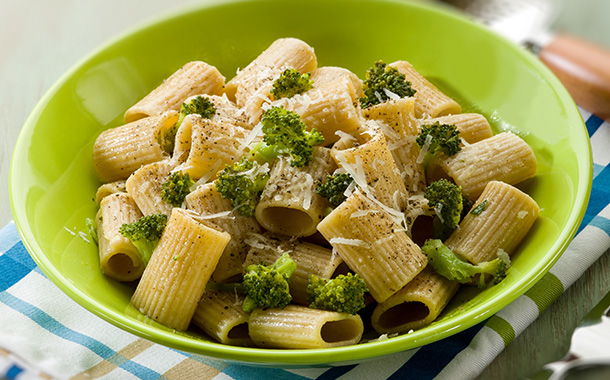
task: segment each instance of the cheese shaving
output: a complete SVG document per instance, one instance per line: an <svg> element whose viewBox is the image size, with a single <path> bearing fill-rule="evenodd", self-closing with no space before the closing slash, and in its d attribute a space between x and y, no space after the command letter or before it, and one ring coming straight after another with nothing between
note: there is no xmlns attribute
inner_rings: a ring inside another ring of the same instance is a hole
<svg viewBox="0 0 610 380"><path fill-rule="evenodd" d="M308 173L305 173L305 180L304 187L307 189L312 189L311 191L305 190L304 192L303 205L303 209L305 210L309 210L311 206L312 198L312 193L316 190L314 189L315 185L314 180L312 176Z"/></svg>
<svg viewBox="0 0 610 380"><path fill-rule="evenodd" d="M394 93L386 88L383 89L383 90L385 94L389 99L394 100L398 100L402 98L398 95L399 94Z"/></svg>
<svg viewBox="0 0 610 380"><path fill-rule="evenodd" d="M360 217L365 216L372 213L373 214L377 213L377 211L375 210L360 210L353 212L350 216L350 218L356 218Z"/></svg>
<svg viewBox="0 0 610 380"><path fill-rule="evenodd" d="M263 128L263 124L259 122L255 126L245 138L237 149L241 152L247 147L259 137L263 135L262 128Z"/></svg>
<svg viewBox="0 0 610 380"><path fill-rule="evenodd" d="M340 145L338 146L346 145L346 147L349 143L357 141L356 137L341 130L336 130L335 135L339 136L340 139L336 143Z"/></svg>
<svg viewBox="0 0 610 380"><path fill-rule="evenodd" d="M83 240L88 243L92 243L91 242L88 238L88 234L84 233L86 232L79 231L78 234L79 237Z"/></svg>
<svg viewBox="0 0 610 380"><path fill-rule="evenodd" d="M438 217L441 222L441 223L445 224L445 222L442 216L442 210L443 206L441 203L437 203L434 207L435 212L437 217Z"/></svg>
<svg viewBox="0 0 610 380"><path fill-rule="evenodd" d="M421 148L420 153L415 162L419 164L423 163L425 157L430 147L433 138L432 135L427 135L424 144Z"/></svg>
<svg viewBox="0 0 610 380"><path fill-rule="evenodd" d="M204 220L207 219L225 218L234 219L235 217L236 216L232 215L233 211L222 211L224 212L213 213L215 214L200 215L196 218Z"/></svg>
<svg viewBox="0 0 610 380"><path fill-rule="evenodd" d="M334 238L331 238L329 242L331 245L338 244L354 246L365 248L369 248L369 244L362 240L358 239L350 239L338 237Z"/></svg>

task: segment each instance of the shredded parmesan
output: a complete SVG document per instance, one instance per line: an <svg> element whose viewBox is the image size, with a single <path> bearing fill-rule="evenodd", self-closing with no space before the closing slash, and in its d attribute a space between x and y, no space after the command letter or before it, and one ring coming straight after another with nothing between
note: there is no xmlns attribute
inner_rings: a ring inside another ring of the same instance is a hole
<svg viewBox="0 0 610 380"><path fill-rule="evenodd" d="M522 219L523 219L530 213L527 211L523 210L517 213L517 218Z"/></svg>
<svg viewBox="0 0 610 380"><path fill-rule="evenodd" d="M88 239L88 234L84 233L86 232L79 231L78 233L79 237L85 241L85 242L90 243L92 242Z"/></svg>
<svg viewBox="0 0 610 380"><path fill-rule="evenodd" d="M215 214L200 215L196 218L204 220L208 219L225 218L233 219L236 217L233 215L233 211L222 211L224 212L213 213Z"/></svg>
<svg viewBox="0 0 610 380"><path fill-rule="evenodd" d="M357 141L357 139L353 136L341 130L337 130L335 133L338 137L339 135L340 140L337 141L337 144L340 146L344 144L347 145L352 142Z"/></svg>
<svg viewBox="0 0 610 380"><path fill-rule="evenodd" d="M378 103L383 103L384 101L384 100L381 95L378 91L375 91L374 94L377 99L380 102Z"/></svg>
<svg viewBox="0 0 610 380"><path fill-rule="evenodd" d="M356 184L366 193L372 192L369 187L364 174L363 171L362 163L357 160L356 165L349 163L343 153L337 152L335 155L335 157L339 163L340 166L349 174L350 174Z"/></svg>
<svg viewBox="0 0 610 380"><path fill-rule="evenodd" d="M350 216L350 218L356 218L360 217L365 216L372 213L377 213L377 211L375 210L360 210L353 212Z"/></svg>
<svg viewBox="0 0 610 380"><path fill-rule="evenodd" d="M443 206L441 203L437 203L434 207L435 212L437 217L438 217L442 224L445 224L445 222L442 216L442 212Z"/></svg>
<svg viewBox="0 0 610 380"><path fill-rule="evenodd" d="M303 209L308 211L311 206L312 198L312 193L316 190L314 189L315 185L314 180L312 176L308 173L305 173L305 180L304 187L307 189L304 191L303 205ZM311 189L311 191L307 190L308 189Z"/></svg>
<svg viewBox="0 0 610 380"><path fill-rule="evenodd" d="M242 151L252 143L256 138L261 136L263 135L262 130L263 126L260 122L255 125L255 126L241 143L238 149L240 152Z"/></svg>
<svg viewBox="0 0 610 380"><path fill-rule="evenodd" d="M370 246L365 241L358 239L350 239L346 238L336 237L329 240L330 245L339 244L362 247L364 248L368 248Z"/></svg>
<svg viewBox="0 0 610 380"><path fill-rule="evenodd" d="M392 100L398 100L402 98L398 95L399 94L394 93L386 88L383 89L383 90L387 97Z"/></svg>
<svg viewBox="0 0 610 380"><path fill-rule="evenodd" d="M75 232L71 230L64 226L64 229L68 232L73 236L77 235L76 234Z"/></svg>
<svg viewBox="0 0 610 380"><path fill-rule="evenodd" d="M423 163L425 156L427 153L430 147L433 138L431 135L427 135L424 144L421 148L420 153L415 162L419 164Z"/></svg>

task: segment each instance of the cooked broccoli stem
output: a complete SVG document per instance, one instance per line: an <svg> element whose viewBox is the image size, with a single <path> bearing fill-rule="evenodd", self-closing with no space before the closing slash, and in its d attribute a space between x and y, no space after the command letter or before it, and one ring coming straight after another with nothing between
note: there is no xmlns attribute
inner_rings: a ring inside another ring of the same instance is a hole
<svg viewBox="0 0 610 380"><path fill-rule="evenodd" d="M285 98L289 98L313 88L313 82L310 73L301 74L294 68L284 70L278 79L274 83L271 92L275 97L276 99Z"/></svg>
<svg viewBox="0 0 610 380"><path fill-rule="evenodd" d="M290 278L296 269L297 265L290 257L288 253L284 253L272 264L268 266L262 264L246 266L243 277L243 286L246 296L242 305L242 309L248 313L258 307L283 308L291 302L292 298L290 294L289 287Z"/></svg>
<svg viewBox="0 0 610 380"><path fill-rule="evenodd" d="M248 216L253 216L257 205L263 190L269 178L269 173L265 170L255 161L251 161L244 157L240 161L227 166L218 173L218 177L215 182L216 187L222 198L230 200L232 206L239 211L241 215Z"/></svg>
<svg viewBox="0 0 610 380"><path fill-rule="evenodd" d="M439 239L429 239L422 247L422 251L428 256L428 262L437 273L450 280L454 280L464 284L473 284L480 289L484 289L494 284L498 283L506 277L506 272L510 266L508 259L504 257L499 257L493 260L480 263L476 265L470 263L455 253L441 242ZM491 276L492 280L487 282L487 276Z"/></svg>
<svg viewBox="0 0 610 380"><path fill-rule="evenodd" d="M166 201L175 207L180 207L186 197L190 192L190 187L195 183L190 177L189 173L184 173L180 171L171 173L166 181L161 186L162 189L161 194L162 199Z"/></svg>
<svg viewBox="0 0 610 380"><path fill-rule="evenodd" d="M427 168L432 159L442 154L449 156L451 156L457 153L461 150L459 132L455 125L441 124L438 121L434 123L422 126L421 132L416 139L416 143L423 149L425 149L425 154L423 162L425 168Z"/></svg>
<svg viewBox="0 0 610 380"><path fill-rule="evenodd" d="M349 273L346 275L340 275L332 279L320 278L315 275L310 275L309 283L307 287L309 305L311 308L355 314L360 310L365 307L364 296L368 289L363 279L356 275Z"/></svg>
<svg viewBox="0 0 610 380"><path fill-rule="evenodd" d="M269 162L281 155L286 154L290 156L290 164L294 167L302 167L307 165L311 162L314 146L324 143L324 136L314 129L307 131L305 125L298 114L281 107L271 107L263 114L261 122L262 124L263 140L250 146L250 157L255 160L261 162Z"/></svg>
<svg viewBox="0 0 610 380"><path fill-rule="evenodd" d="M353 181L353 179L349 173L338 173L336 174L327 176L325 180L317 184L316 192L323 197L327 198L332 206L335 207L339 206L347 197L343 194Z"/></svg>
<svg viewBox="0 0 610 380"><path fill-rule="evenodd" d="M175 143L175 139L177 132L185 117L191 114L198 114L203 118L211 118L216 112L215 106L208 97L196 96L189 101L182 104L181 107L179 117L175 124L173 125L161 135L161 144L164 150L169 153L173 152Z"/></svg>
<svg viewBox="0 0 610 380"><path fill-rule="evenodd" d="M166 226L168 217L164 214L152 214L141 217L135 222L123 224L118 231L133 243L140 253L145 266L148 263L157 244Z"/></svg>
<svg viewBox="0 0 610 380"><path fill-rule="evenodd" d="M402 98L415 96L416 90L411 87L411 83L407 81L405 75L401 73L396 69L387 65L382 61L376 61L372 67L367 70L365 78L363 82L363 88L364 96L360 98L360 104L363 109L388 101L390 97L387 92L392 93Z"/></svg>

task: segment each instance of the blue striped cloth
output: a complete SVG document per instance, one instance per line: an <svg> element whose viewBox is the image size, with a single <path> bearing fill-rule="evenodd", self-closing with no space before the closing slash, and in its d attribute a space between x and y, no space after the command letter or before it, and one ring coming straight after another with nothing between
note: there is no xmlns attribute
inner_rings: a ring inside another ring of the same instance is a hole
<svg viewBox="0 0 610 380"><path fill-rule="evenodd" d="M320 380L345 379L364 379L368 380L413 378L422 379L469 379L476 376L555 299L583 274L585 270L610 248L610 139L610 125L581 109L591 139L594 163L594 179L590 202L577 235L561 258L535 286L508 306L486 321L443 340L418 348L353 366L288 370L250 367L202 358L155 344L119 329L88 312L69 298L47 279L31 258L21 242L13 222L0 230L0 347L0 376L10 379L213 379L225 380L258 379L316 379Z"/></svg>

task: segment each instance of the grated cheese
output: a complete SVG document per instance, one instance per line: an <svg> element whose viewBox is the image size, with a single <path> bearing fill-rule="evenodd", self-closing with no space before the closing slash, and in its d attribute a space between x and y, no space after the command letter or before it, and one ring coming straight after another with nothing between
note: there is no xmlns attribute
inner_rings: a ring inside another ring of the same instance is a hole
<svg viewBox="0 0 610 380"><path fill-rule="evenodd" d="M420 153L415 162L419 164L423 163L425 157L430 147L433 138L431 135L427 135L424 144L421 148Z"/></svg>
<svg viewBox="0 0 610 380"><path fill-rule="evenodd" d="M377 211L375 210L360 210L353 212L350 216L350 218L355 218L365 216L372 213L373 214L377 213Z"/></svg>
<svg viewBox="0 0 610 380"><path fill-rule="evenodd" d="M224 212L213 213L215 214L200 215L196 218L199 219L204 220L209 219L224 218L235 219L235 216L233 215L233 211L222 211Z"/></svg>
<svg viewBox="0 0 610 380"><path fill-rule="evenodd" d="M398 95L399 94L394 93L386 88L383 88L384 92L389 99L394 100L398 100L402 98Z"/></svg>
<svg viewBox="0 0 610 380"><path fill-rule="evenodd" d="M311 206L312 198L312 194L315 190L314 187L315 185L313 177L308 173L305 173L305 180L304 187L307 189L313 189L310 191L304 191L303 205L303 209L305 210L309 210Z"/></svg>
<svg viewBox="0 0 610 380"><path fill-rule="evenodd" d="M263 135L262 130L263 126L261 122L260 122L255 125L255 126L246 137L242 142L238 148L238 151L242 151L247 147L253 142L254 142L256 138L261 136Z"/></svg>
<svg viewBox="0 0 610 380"><path fill-rule="evenodd" d="M354 246L365 248L369 248L369 244L364 241L359 239L351 239L345 238L338 237L330 239L329 243L332 245L336 244L340 244Z"/></svg>

